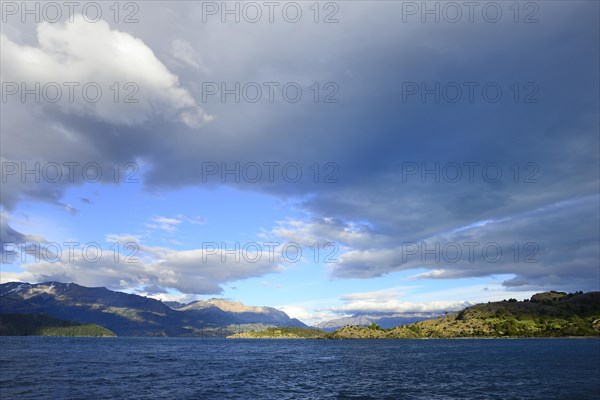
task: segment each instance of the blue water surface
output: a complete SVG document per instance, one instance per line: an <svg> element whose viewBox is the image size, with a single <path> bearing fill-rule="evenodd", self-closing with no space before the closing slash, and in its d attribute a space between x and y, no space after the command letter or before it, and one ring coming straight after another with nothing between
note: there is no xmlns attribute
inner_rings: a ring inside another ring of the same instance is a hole
<svg viewBox="0 0 600 400"><path fill-rule="evenodd" d="M0 339L0 396L1 400L16 399L427 399L600 399L600 339L458 340L242 340L179 338L69 338L6 337Z"/></svg>

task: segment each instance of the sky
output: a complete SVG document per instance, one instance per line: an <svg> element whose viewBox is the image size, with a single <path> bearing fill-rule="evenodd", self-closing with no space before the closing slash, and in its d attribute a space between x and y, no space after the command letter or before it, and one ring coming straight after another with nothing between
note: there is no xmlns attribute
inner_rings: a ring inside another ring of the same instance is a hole
<svg viewBox="0 0 600 400"><path fill-rule="evenodd" d="M356 314L440 312L458 310L469 304L513 298L523 299L543 290L600 291L600 115L599 2L589 1L485 2L396 2L392 1L266 2L133 1L129 2L84 2L72 7L60 2L2 2L0 122L2 281L73 282L181 302L215 297L275 307L310 323Z"/></svg>

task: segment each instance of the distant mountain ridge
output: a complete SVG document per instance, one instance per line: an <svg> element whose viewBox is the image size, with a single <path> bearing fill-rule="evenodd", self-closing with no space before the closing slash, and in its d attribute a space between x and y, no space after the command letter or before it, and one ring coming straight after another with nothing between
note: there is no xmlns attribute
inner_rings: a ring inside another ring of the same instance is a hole
<svg viewBox="0 0 600 400"><path fill-rule="evenodd" d="M216 307L225 313L232 316L243 323L255 323L274 324L278 326L283 326L306 327L301 321L291 318L284 312L271 307L267 307L247 306L240 302L213 298L208 300L192 302L178 310L184 311L196 311L208 309Z"/></svg>
<svg viewBox="0 0 600 400"><path fill-rule="evenodd" d="M114 291L101 287L90 288L73 283L50 282L34 284L18 282L0 284L0 314L43 314L64 320L82 323L93 323L106 328L121 336L194 336L213 335L217 331L231 326L231 333L235 332L235 325L287 326L304 328L308 326L298 320L290 318L285 312L268 307L258 307L246 306L241 303L218 299L194 302L186 305L174 304L175 309L158 300L136 295Z"/></svg>
<svg viewBox="0 0 600 400"><path fill-rule="evenodd" d="M382 328L392 328L397 326L411 324L416 322L439 317L442 313L408 313L404 314L394 313L381 313L379 314L355 314L349 317L342 317L318 323L314 327L331 332L345 326L368 326L374 323L378 325Z"/></svg>

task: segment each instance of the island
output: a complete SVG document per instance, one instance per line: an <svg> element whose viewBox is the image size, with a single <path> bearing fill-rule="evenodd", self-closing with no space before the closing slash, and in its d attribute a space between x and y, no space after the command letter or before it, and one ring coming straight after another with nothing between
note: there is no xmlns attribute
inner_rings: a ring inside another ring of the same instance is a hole
<svg viewBox="0 0 600 400"><path fill-rule="evenodd" d="M90 323L86 324L58 319L42 314L0 314L0 336L69 336L77 337L81 336L86 337L115 337L116 335L111 331L99 325Z"/></svg>

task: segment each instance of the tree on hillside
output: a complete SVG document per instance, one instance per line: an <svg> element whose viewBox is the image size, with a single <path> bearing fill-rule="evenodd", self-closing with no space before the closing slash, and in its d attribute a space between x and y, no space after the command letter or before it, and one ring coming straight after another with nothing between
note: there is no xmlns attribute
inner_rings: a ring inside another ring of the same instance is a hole
<svg viewBox="0 0 600 400"><path fill-rule="evenodd" d="M369 327L369 329L374 330L381 330L381 327L373 322L372 322Z"/></svg>

